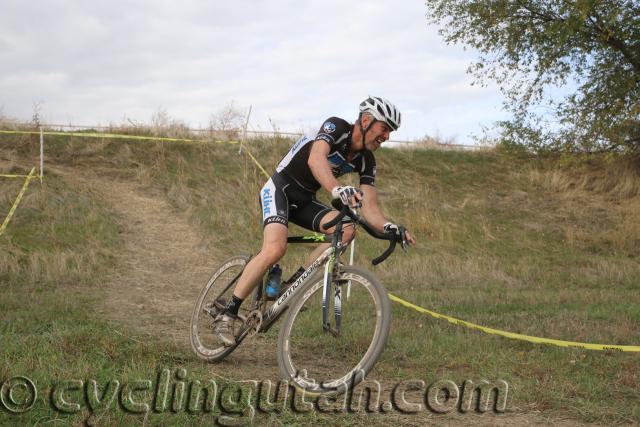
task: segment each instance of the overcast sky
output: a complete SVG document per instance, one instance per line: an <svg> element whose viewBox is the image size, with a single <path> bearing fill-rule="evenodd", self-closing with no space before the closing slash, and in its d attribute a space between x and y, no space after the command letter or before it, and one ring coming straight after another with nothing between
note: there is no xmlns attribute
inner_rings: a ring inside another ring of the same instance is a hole
<svg viewBox="0 0 640 427"><path fill-rule="evenodd" d="M154 112L161 110L193 127L207 127L210 117L232 101L238 109L253 108L249 127L255 130L271 130L270 119L283 131L316 130L326 117L336 115L352 121L357 117L357 105L370 94L388 98L402 110L402 126L391 139L414 139L427 135L454 138L460 143L473 143L470 134L481 134L481 127L505 117L501 109L501 96L495 87L485 88L470 85L472 78L464 72L477 54L444 44L433 26L428 26L425 17L426 7L421 0L348 2L333 0L303 1L285 0L225 2L208 0L154 1L4 0L0 2L0 115L30 121L35 103L40 103L42 120L50 123L93 124L123 123L126 119L149 123Z"/></svg>

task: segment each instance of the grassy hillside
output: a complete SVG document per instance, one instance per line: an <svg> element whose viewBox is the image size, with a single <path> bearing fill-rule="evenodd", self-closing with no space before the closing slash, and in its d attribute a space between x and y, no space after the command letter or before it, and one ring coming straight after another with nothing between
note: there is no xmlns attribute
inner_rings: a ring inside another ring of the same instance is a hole
<svg viewBox="0 0 640 427"><path fill-rule="evenodd" d="M482 325L535 336L598 343L640 345L640 214L640 180L633 168L616 159L571 160L517 157L493 151L473 153L420 150L410 151L378 150L378 190L386 215L410 228L420 243L406 254L398 253L373 271L391 292L418 305ZM224 144L170 143L84 139L76 137L48 137L45 183L33 182L9 229L0 239L1 380L25 373L45 388L62 378L155 378L159 367L183 367L203 379L216 368L196 361L188 348L143 336L131 325L109 322L95 312L103 296L102 277L121 268L117 254L127 249L128 229L117 209L69 174L95 174L106 181L128 180L169 203L176 215L185 215L212 254L212 265L233 253L257 251L262 238L257 193L265 179L246 156L238 155L238 147ZM557 348L509 340L454 326L394 304L391 338L373 375L386 380L422 379L428 384L437 380L506 380L510 387L509 410L518 414L542 414L600 423L640 422L638 355ZM36 163L38 146L33 138L0 135L0 172L23 172ZM292 141L251 141L252 152L270 172ZM356 263L365 267L385 246L363 235L358 239ZM3 218L21 183L0 180L0 214ZM52 413L41 395L34 410L20 417L27 422L69 416ZM143 422L141 417L113 410L101 421L107 424ZM285 272L296 267L306 254L294 248L286 255ZM173 414L170 423L208 422L199 415ZM313 421L347 422L350 417L318 415ZM309 421L309 417L289 415L279 421ZM0 413L0 419L10 423L16 416ZM70 415L77 423L87 413ZM163 413L149 418L163 421Z"/></svg>

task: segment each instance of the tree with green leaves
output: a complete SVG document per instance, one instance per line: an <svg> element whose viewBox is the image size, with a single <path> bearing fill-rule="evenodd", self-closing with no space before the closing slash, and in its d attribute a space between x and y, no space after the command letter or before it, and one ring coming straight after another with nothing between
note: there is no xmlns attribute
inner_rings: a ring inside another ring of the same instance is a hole
<svg viewBox="0 0 640 427"><path fill-rule="evenodd" d="M475 82L485 85L490 81L496 81L505 96L505 108L512 113L512 119L498 123L504 142L536 149L580 150L589 152L610 150L640 153L640 0L426 0L428 21L440 25L440 33L447 43L462 44L478 50L481 57L467 69L475 78Z"/></svg>

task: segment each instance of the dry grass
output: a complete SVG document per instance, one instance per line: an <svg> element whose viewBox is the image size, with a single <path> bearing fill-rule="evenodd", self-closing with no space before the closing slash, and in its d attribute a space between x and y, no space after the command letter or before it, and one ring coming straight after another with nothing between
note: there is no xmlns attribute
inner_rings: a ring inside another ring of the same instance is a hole
<svg viewBox="0 0 640 427"><path fill-rule="evenodd" d="M552 168L534 168L529 170L528 179L532 186L549 193L551 197L563 201L558 213L563 215L563 233L566 244L572 247L583 247L591 245L598 245L625 252L635 252L640 246L640 217L637 213L640 206L640 175L636 164L626 159L601 159L599 163L581 164L580 168L573 166L569 168L560 166ZM587 222L579 220L589 215L592 219ZM598 224L594 223L600 214L603 220Z"/></svg>
<svg viewBox="0 0 640 427"><path fill-rule="evenodd" d="M30 283L34 283L43 282L48 283L81 282L91 275L91 271L98 265L100 261L95 251L90 251L80 254L74 251L68 250L63 250L56 253L52 256L38 252L29 254L26 260L28 277ZM13 271L18 272L17 264L17 260L13 259L14 263Z"/></svg>
<svg viewBox="0 0 640 427"><path fill-rule="evenodd" d="M614 199L627 199L640 195L640 166L637 160L633 158L615 157L602 158L594 157L582 161L576 164L577 160L573 160L566 165L562 162L552 169L533 169L530 173L530 180L534 185L538 185L550 191L559 192L583 191L604 194Z"/></svg>
<svg viewBox="0 0 640 427"><path fill-rule="evenodd" d="M19 279L29 284L42 283L53 284L86 282L110 266L109 261L113 254L107 243L118 241L118 236L111 223L106 220L110 214L102 203L95 200L93 195L78 188L70 187L54 175L50 174L45 184L32 183L25 195L10 224L0 242L4 250L0 250L0 275L9 283ZM2 185L2 200L14 200L17 192L8 191L17 184L10 185ZM13 242L22 242L15 246Z"/></svg>

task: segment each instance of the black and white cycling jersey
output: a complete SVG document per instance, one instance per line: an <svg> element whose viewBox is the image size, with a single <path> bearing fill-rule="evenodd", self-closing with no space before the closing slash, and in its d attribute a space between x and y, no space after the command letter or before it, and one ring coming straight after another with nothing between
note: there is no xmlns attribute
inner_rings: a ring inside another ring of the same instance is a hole
<svg viewBox="0 0 640 427"><path fill-rule="evenodd" d="M374 154L367 150L356 153L352 159L347 160L347 155L350 147L353 129L353 125L340 118L332 117L325 121L314 139L304 136L295 143L276 168L277 172L299 184L303 188L310 192L315 193L321 186L314 177L308 165L309 157L312 143L317 140L326 141L330 147L330 151L327 157L334 176L338 177L347 173L357 172L360 176L360 184L374 185L376 169Z"/></svg>
<svg viewBox="0 0 640 427"><path fill-rule="evenodd" d="M366 150L356 153L351 160L347 160L354 126L343 119L332 117L325 121L314 139L305 136L298 140L284 157L276 168L276 172L261 189L260 198L263 214L263 224L278 223L286 225L291 221L305 228L320 232L320 219L332 209L316 200L315 194L321 187L310 170L308 163L312 143L320 139L331 145L327 158L334 176L338 177L347 173L360 173L360 184L374 185L376 169L373 153Z"/></svg>

